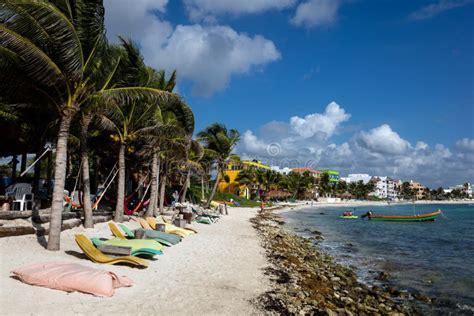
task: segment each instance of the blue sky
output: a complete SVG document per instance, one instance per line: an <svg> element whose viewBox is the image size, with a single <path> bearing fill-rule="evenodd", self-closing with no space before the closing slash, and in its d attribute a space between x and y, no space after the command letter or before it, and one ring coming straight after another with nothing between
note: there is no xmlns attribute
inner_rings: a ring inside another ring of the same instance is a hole
<svg viewBox="0 0 474 316"><path fill-rule="evenodd" d="M116 33L131 36L142 48L146 62L157 68L177 69L179 78L178 91L195 110L197 130L217 121L239 130L243 137L236 151L244 157L262 159L276 165L302 164L339 169L344 173L361 172L423 181L431 186L443 185L474 180L474 56L474 1L466 0L249 0L245 1L217 0L137 0L132 7L127 0L106 0L106 21L111 41ZM271 146L278 146L278 154L268 153Z"/></svg>

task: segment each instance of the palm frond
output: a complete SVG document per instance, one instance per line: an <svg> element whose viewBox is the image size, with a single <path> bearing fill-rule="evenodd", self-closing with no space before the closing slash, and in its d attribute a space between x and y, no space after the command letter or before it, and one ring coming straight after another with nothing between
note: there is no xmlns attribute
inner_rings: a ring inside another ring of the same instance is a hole
<svg viewBox="0 0 474 316"><path fill-rule="evenodd" d="M92 98L99 98L106 104L113 102L120 104L130 104L133 102L141 102L149 104L154 103L165 103L175 101L180 98L177 95L160 90L144 87L121 87L117 88L112 88L97 92Z"/></svg>
<svg viewBox="0 0 474 316"><path fill-rule="evenodd" d="M40 82L46 86L55 86L57 83L66 79L61 70L46 54L31 41L12 31L0 25L0 46L1 46L22 58L23 62L18 65L18 67L24 70L28 76Z"/></svg>
<svg viewBox="0 0 474 316"><path fill-rule="evenodd" d="M81 42L74 26L70 19L57 7L48 1L44 0L9 0L8 3L28 14L30 18L35 20L49 36L50 41L45 41L43 37L38 38L39 34L36 28L29 28L16 24L7 27L30 39L34 43L42 42L45 47L41 47L44 51L54 50L54 60L58 67L74 81L76 81L81 77L84 60ZM31 29L37 32L25 32ZM18 29L26 33L18 32L17 29ZM11 28L16 26L18 28Z"/></svg>

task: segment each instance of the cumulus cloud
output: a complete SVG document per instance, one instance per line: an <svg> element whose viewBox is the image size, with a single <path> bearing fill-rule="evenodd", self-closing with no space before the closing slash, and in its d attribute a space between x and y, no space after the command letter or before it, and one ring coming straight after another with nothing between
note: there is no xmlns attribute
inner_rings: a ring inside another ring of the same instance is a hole
<svg viewBox="0 0 474 316"><path fill-rule="evenodd" d="M296 2L296 0L241 0L237 1L233 0L183 0L187 11L191 19L196 20L202 19L209 16L215 16L227 14L235 15L260 13L269 10L281 10L293 6Z"/></svg>
<svg viewBox="0 0 474 316"><path fill-rule="evenodd" d="M372 151L377 153L399 155L405 153L409 146L410 146L409 142L401 138L397 133L393 131L389 125L385 124L366 132L362 131L356 138L358 142L361 146L366 148Z"/></svg>
<svg viewBox="0 0 474 316"><path fill-rule="evenodd" d="M193 85L193 93L204 96L209 96L226 88L233 75L247 73L258 67L277 60L281 57L279 52L273 42L259 35L252 36L238 32L228 26L218 25L174 25L159 18L159 13L165 11L167 1L163 0L159 1L141 0L135 1L133 6L124 5L125 0L105 0L106 24L110 38L114 39L116 34L120 34L131 37L140 44L146 62L156 68L163 68L169 70L177 69L179 78L190 80Z"/></svg>
<svg viewBox="0 0 474 316"><path fill-rule="evenodd" d="M472 0L440 0L435 3L430 4L423 7L411 13L408 17L412 20L422 20L431 18L440 14L446 11L450 10L467 5L474 2Z"/></svg>
<svg viewBox="0 0 474 316"><path fill-rule="evenodd" d="M299 4L297 8L294 17L289 21L293 24L297 26L302 26L310 28L315 27L333 24L337 19L338 11L341 4L341 0L309 0Z"/></svg>
<svg viewBox="0 0 474 316"><path fill-rule="evenodd" d="M457 148L464 151L470 152L474 152L474 139L464 138L462 139L457 141L456 144Z"/></svg>
<svg viewBox="0 0 474 316"><path fill-rule="evenodd" d="M340 107L337 103L331 102L326 108L325 112L321 114L318 113L310 114L302 118L295 116L290 119L290 124L294 131L300 136L304 138L312 137L320 133L322 137L327 138L333 135L339 125L350 118L350 114L347 114L344 109Z"/></svg>
<svg viewBox="0 0 474 316"><path fill-rule="evenodd" d="M258 132L246 131L237 147L237 152L245 159L259 159L270 165L282 168L306 167L317 168L332 168L338 170L344 175L351 173L367 173L372 175L389 176L396 179L407 180L417 180L432 188L474 181L474 139L465 138L459 140L451 147L441 144L430 145L422 141L415 142L413 146L390 127L387 123L365 131L359 131L352 135L346 135L346 140L339 144L333 142L334 135L338 133L344 123L349 120L350 115L338 104L331 102L322 113L313 113L293 122L291 117L287 122L270 122L261 127ZM326 120L329 120L335 124L327 124Z"/></svg>
<svg viewBox="0 0 474 316"><path fill-rule="evenodd" d="M328 139L337 133L341 125L350 118L349 114L335 102L330 102L322 113L314 113L301 117L296 116L292 117L286 122L281 122L273 121L262 126L258 134L251 131L245 131L237 148L237 152L245 157L262 158L266 158L272 160L274 165L280 164L283 167L297 167L300 163L297 159L305 159L304 166L316 166L322 153Z"/></svg>

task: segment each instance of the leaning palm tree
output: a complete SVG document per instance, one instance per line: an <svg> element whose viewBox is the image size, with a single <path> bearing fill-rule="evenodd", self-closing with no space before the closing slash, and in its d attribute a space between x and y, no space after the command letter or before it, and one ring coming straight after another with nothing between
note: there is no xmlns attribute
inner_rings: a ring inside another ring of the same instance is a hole
<svg viewBox="0 0 474 316"><path fill-rule="evenodd" d="M202 168L199 162L204 157L204 151L202 146L199 142L188 137L185 141L186 143L185 159L183 163L186 175L182 190L181 189L182 193L180 198L180 202L183 203L186 198L187 191L191 184L191 176L193 172L201 172Z"/></svg>
<svg viewBox="0 0 474 316"><path fill-rule="evenodd" d="M107 83L111 87L144 86L147 74L145 65L139 51L129 39L119 37L122 46L111 46L106 48L107 55L101 62L101 70L94 73L95 76L94 81L103 84ZM93 220L90 190L89 151L88 144L89 132L89 128L94 119L100 117L105 109L104 105L100 100L96 101L92 99L85 103L82 108L79 116L79 128L80 150L83 191L84 228L93 228Z"/></svg>
<svg viewBox="0 0 474 316"><path fill-rule="evenodd" d="M102 1L60 0L55 1L35 0L5 0L0 3L0 73L6 74L7 78L19 86L25 85L40 93L57 109L59 125L56 138L56 149L54 185L50 227L47 250L59 250L63 205L63 194L66 172L67 143L71 121L85 103L99 101L112 104L142 100L153 101L169 96L159 90L140 87L125 87L117 88L109 86L109 80L102 84L95 81L96 73L101 70L102 60L107 47L104 24L104 9ZM0 101L7 99L14 104L16 98L22 98L21 94L7 95L0 88ZM108 77L114 76L112 71Z"/></svg>
<svg viewBox="0 0 474 316"><path fill-rule="evenodd" d="M158 188L160 180L160 169L166 169L166 165L162 167L161 159L164 154L163 150L166 151L176 152L176 146L179 146L182 142L186 134L184 130L178 125L176 115L170 111L161 111L161 116L155 116L156 123L156 127L153 132L149 133L145 138L145 144L139 154L146 157L151 158L151 185L149 205L146 212L146 216L152 216L155 214L158 207L158 200L162 201L163 197L159 199ZM166 185L166 174L161 184Z"/></svg>
<svg viewBox="0 0 474 316"><path fill-rule="evenodd" d="M192 135L194 128L194 115L191 109L186 103L181 100L172 100L169 102L160 104L162 115L162 126L159 131L151 136L150 144L153 144L152 153L152 171L150 197L150 202L147 210L147 214L153 214L157 208L158 196L158 187L160 167L160 149L163 142L167 142L174 139L168 134L174 130L177 135L185 134ZM169 92L172 92L176 84L176 71L173 71L169 78L166 78L165 70L157 71L148 67L149 80L147 86Z"/></svg>
<svg viewBox="0 0 474 316"><path fill-rule="evenodd" d="M233 157L232 153L240 138L239 132L235 129L228 130L224 125L218 123L214 123L198 133L198 138L204 145L205 151L207 151L208 155L212 156L215 164L217 173L215 182L212 190L205 205L208 208L215 195L219 182L222 177L221 173L224 169L226 165Z"/></svg>
<svg viewBox="0 0 474 316"><path fill-rule="evenodd" d="M101 123L103 128L112 132L111 137L114 141L118 142L119 147L118 160L118 181L116 207L114 217L114 221L119 222L123 221L125 190L125 172L126 164L125 160L126 152L129 148L130 143L145 135L152 133L161 127L160 119L158 118L161 114L160 110L156 103L135 102L120 104L115 102L101 117Z"/></svg>

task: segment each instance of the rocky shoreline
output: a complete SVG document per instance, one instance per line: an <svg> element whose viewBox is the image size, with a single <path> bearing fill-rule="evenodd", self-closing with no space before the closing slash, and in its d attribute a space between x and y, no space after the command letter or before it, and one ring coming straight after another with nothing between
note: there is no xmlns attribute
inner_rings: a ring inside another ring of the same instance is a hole
<svg viewBox="0 0 474 316"><path fill-rule="evenodd" d="M297 236L287 232L282 227L284 223L283 219L271 210L264 210L251 220L260 237L270 265L264 273L269 277L272 289L266 292L255 299L254 303L269 314L298 315L393 315L422 315L416 301L428 303L430 298L423 296L415 298L407 292L400 291L394 287L370 287L357 281L356 273L349 268L337 264L332 257L314 247L313 242L322 237L317 232L309 239ZM382 273L381 278L388 277Z"/></svg>

